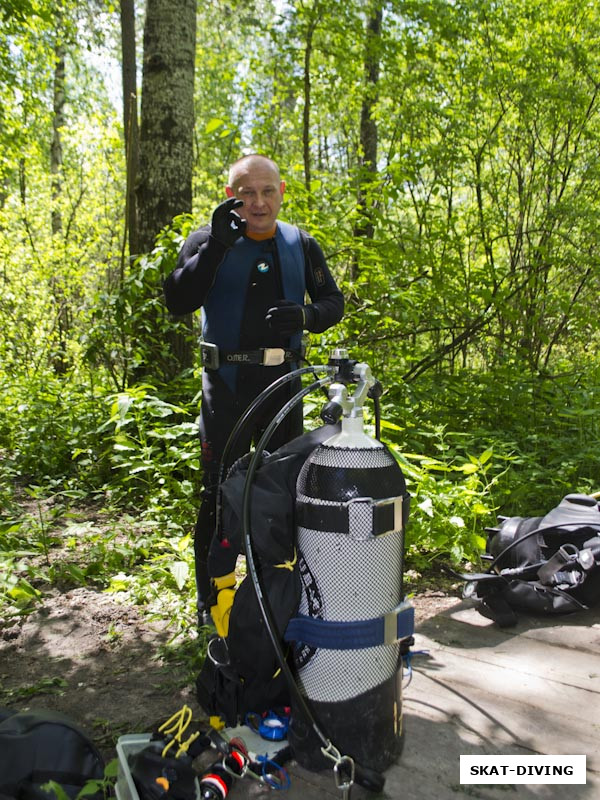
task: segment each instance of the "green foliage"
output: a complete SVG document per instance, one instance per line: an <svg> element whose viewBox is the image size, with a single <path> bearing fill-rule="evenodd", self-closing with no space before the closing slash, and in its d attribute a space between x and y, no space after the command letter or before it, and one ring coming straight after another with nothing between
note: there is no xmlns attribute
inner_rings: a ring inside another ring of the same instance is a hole
<svg viewBox="0 0 600 800"><path fill-rule="evenodd" d="M97 522L81 521L82 514L87 516L92 509L77 505L77 511L71 511L69 505L59 503L44 523L47 530L42 544L35 526L37 511L1 525L0 533L0 617L7 620L28 613L42 603L47 593L57 588L63 591L79 586L109 593L125 602L138 606L148 618L160 620L170 628L171 637L165 648L175 647L182 633L188 633L196 618L192 542L190 532L183 533L170 518L163 521L157 518L130 516L122 512L113 515L103 508ZM55 690L50 686L37 688L35 692Z"/></svg>
<svg viewBox="0 0 600 800"><path fill-rule="evenodd" d="M123 601L140 606L148 618L167 621L172 633L166 647L172 646L175 642L180 646L182 633L189 633L190 628L196 624L196 604L193 565L193 546L190 534L182 535L165 535L152 524L147 529L145 558L131 568L112 573L106 591Z"/></svg>
<svg viewBox="0 0 600 800"><path fill-rule="evenodd" d="M461 452L462 448L453 442L457 437L447 433L442 426L436 426L429 435L432 448L439 451L440 457L404 452L396 445L390 445L405 476L411 499L411 513L407 536L407 561L409 565L421 569L436 558L458 566L466 561L477 563L481 552L485 549L484 526L494 522L493 516L498 508L498 488L506 474L506 457L497 456L490 447L477 455ZM383 431L389 431L397 427L389 423L383 423Z"/></svg>
<svg viewBox="0 0 600 800"><path fill-rule="evenodd" d="M32 571L24 558L30 555L25 551L4 550L4 542L0 537L0 608L11 616L26 613L34 608L42 597L41 593L25 576Z"/></svg>
<svg viewBox="0 0 600 800"><path fill-rule="evenodd" d="M59 480L77 474L74 458L79 458L91 473L99 468L96 459L98 443L97 429L101 422L101 396L92 383L87 385L74 381L66 381L51 372L45 372L13 379L4 378L0 395L1 420L0 429L0 446L5 448L13 479L28 482Z"/></svg>
<svg viewBox="0 0 600 800"><path fill-rule="evenodd" d="M153 387L140 385L108 398L110 403L110 418L100 427L99 432L108 432L106 457L116 474L114 484L117 502L129 502L154 519L162 520L174 530L181 526L182 510L194 505L198 490L198 474L200 467L197 423L187 409L163 401L153 393Z"/></svg>
<svg viewBox="0 0 600 800"><path fill-rule="evenodd" d="M191 229L192 222L189 216L183 215L175 218L172 224L158 234L153 252L139 257L114 285L97 292L90 326L81 337L84 358L93 370L104 369L115 390L122 390L141 379L165 382L176 378L179 362L173 344L179 336L190 347L194 335L186 320L175 320L170 317L164 305L162 287L165 278L175 266L177 255L185 238Z"/></svg>
<svg viewBox="0 0 600 800"><path fill-rule="evenodd" d="M309 359L322 364L330 347L341 345L370 366L384 385L384 433L407 477L413 500L408 546L410 562L420 568L439 558L452 563L477 562L485 528L499 513L527 515L543 512L569 491L596 491L600 483L598 401L600 324L596 312L600 241L597 228L600 178L599 4L556 0L449 3L433 0L385 3L381 36L371 44L379 69L376 85L366 80L365 26L370 4L249 0L240 11L222 3L205 3L198 32L196 163L192 217L179 217L157 234L154 249L129 262L123 248L124 156L121 125L93 56L106 63L102 32L80 4L63 3L61 20L35 0L11 0L0 21L0 287L0 606L8 615L28 613L51 587L92 586L140 604L150 614L171 616L176 634L194 617L190 533L198 500L200 473L196 419L200 379L194 352L198 321L171 319L162 301L162 285L189 230L207 221L222 195L228 164L244 151L265 151L279 160L288 187L281 217L305 227L320 243L347 299L343 323L313 339ZM49 173L53 130L55 47L66 44L66 99L60 175ZM365 98L370 100L379 146L375 173L363 168L359 129ZM102 507L106 524L86 526L68 516L83 501ZM62 231L52 234L51 211L60 211ZM109 37L113 20L97 14ZM355 235L368 220L374 235Z"/></svg>
<svg viewBox="0 0 600 800"><path fill-rule="evenodd" d="M67 687L67 682L63 679L56 676L51 678L44 678L35 684L8 690L4 689L0 690L0 695L4 701L25 700L31 697L46 694L62 694L64 689Z"/></svg>
<svg viewBox="0 0 600 800"><path fill-rule="evenodd" d="M455 431L449 436L455 446L458 442L465 451L492 448L497 456L508 459L506 476L496 491L497 503L502 514L533 515L551 507L569 491L596 492L600 483L600 430L596 423L597 373L590 369L585 383L573 385L570 377L530 376L507 368L491 374L474 375L468 372L421 382L419 387L405 386L404 397L396 391L392 407L399 405L409 409L404 416L404 442L419 452L439 458L439 452L424 431L421 419L433 419L447 431Z"/></svg>

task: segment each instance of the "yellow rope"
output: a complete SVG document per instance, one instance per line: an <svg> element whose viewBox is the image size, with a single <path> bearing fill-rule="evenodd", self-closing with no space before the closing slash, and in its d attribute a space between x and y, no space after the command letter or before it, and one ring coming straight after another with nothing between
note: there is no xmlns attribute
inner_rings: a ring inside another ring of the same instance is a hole
<svg viewBox="0 0 600 800"><path fill-rule="evenodd" d="M198 730L188 738L185 742L181 744L177 752L175 757L178 758L183 754L187 753L190 745L200 736L200 732Z"/></svg>
<svg viewBox="0 0 600 800"><path fill-rule="evenodd" d="M297 552L294 547L294 555L292 560L288 560L280 564L273 565L274 567L279 568L284 568L292 571L297 562Z"/></svg>
<svg viewBox="0 0 600 800"><path fill-rule="evenodd" d="M173 737L167 744L161 754L164 758L167 752L176 741L182 748L181 739L192 719L192 710L185 704L179 711L174 714L164 723L157 730ZM187 748L195 736L188 740L186 748ZM180 754L178 752L176 757Z"/></svg>

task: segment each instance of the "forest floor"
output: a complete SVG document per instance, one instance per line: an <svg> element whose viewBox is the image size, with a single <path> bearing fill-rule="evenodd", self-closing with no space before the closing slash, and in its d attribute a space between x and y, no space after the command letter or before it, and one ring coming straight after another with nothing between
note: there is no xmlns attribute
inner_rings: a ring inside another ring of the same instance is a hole
<svg viewBox="0 0 600 800"><path fill-rule="evenodd" d="M116 740L123 734L149 731L168 718L184 704L190 705L199 719L203 715L195 700L194 685L198 650L205 644L192 628L176 645L166 646L173 634L166 621L149 618L140 607L94 587L82 587L47 590L35 610L26 615L0 620L0 705L14 710L43 709L59 711L81 724L108 760L114 758ZM457 603L462 587L436 575L425 578L409 572L407 576L418 623ZM51 552L54 559L60 557L60 545Z"/></svg>

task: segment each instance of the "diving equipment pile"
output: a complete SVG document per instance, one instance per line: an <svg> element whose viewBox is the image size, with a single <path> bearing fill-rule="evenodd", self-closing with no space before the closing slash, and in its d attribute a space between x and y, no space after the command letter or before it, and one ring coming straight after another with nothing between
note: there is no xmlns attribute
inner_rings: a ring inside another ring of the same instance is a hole
<svg viewBox="0 0 600 800"><path fill-rule="evenodd" d="M487 529L488 536L485 559L489 564L487 571L481 574L459 576L466 581L464 596L472 599L481 615L494 620L501 628L517 624L517 611L547 614L563 614L587 609L600 603L600 505L596 496L569 493L558 505L544 516L530 517L501 517L497 527Z"/></svg>
<svg viewBox="0 0 600 800"><path fill-rule="evenodd" d="M283 789L289 787L289 778L285 770L266 753L265 742L256 738L249 727L239 729L237 736L212 728L200 728L192 719L192 710L186 704L150 734L125 735L119 738L117 748L119 772L115 789L117 800L225 800L235 782L247 777L272 789ZM252 753L247 743L257 745L264 755ZM205 766L196 761L201 756Z"/></svg>
<svg viewBox="0 0 600 800"><path fill-rule="evenodd" d="M299 369L279 379L254 402L260 403L283 382L311 372L316 380L283 406L252 452L230 467L222 464L217 527L208 559L215 592L212 611L218 634L209 643L207 659L197 681L197 698L204 709L233 727L250 713L265 714L277 707L291 707L289 739L294 757L309 770L333 766L338 787L356 782L376 791L384 786L380 773L398 758L402 744L402 660L412 643L414 611L403 595L404 535L410 500L400 467L386 446L363 431L363 406L368 398L375 402L377 438L379 433L378 399L382 390L367 364L352 361L344 350L336 350L326 365ZM269 454L267 441L288 412L310 392L328 386L328 402L320 415L326 424ZM235 564L240 552L246 556L248 575L235 588Z"/></svg>

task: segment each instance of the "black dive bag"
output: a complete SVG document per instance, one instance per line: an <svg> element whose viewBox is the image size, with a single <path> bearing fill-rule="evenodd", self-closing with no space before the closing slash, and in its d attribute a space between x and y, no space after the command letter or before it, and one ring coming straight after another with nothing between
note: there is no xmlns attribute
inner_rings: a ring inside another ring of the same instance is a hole
<svg viewBox="0 0 600 800"><path fill-rule="evenodd" d="M65 715L50 711L36 711L16 712L6 709L0 709L0 800L49 800L56 796L41 789L42 785L50 781L58 783L70 798L75 798L88 780L104 778L104 761L99 751L80 727ZM99 795L88 795L89 800L93 800Z"/></svg>
<svg viewBox="0 0 600 800"><path fill-rule="evenodd" d="M218 637L209 640L206 659L196 682L196 690L199 703L208 714L220 716L228 726L235 726L249 712L262 712L291 704L289 688L280 667L262 616L250 575L246 575L237 589L231 611L226 647ZM297 477L307 457L319 444L339 431L339 425L326 425L296 438L270 454L265 454L252 485L252 533L254 553L259 562L266 595L274 616L278 634L282 638L288 623L297 610L301 588L295 541L295 506ZM233 465L221 487L222 529L214 534L209 554L208 567L210 576L224 575L235 570L236 559L243 550L242 498L251 454L247 454Z"/></svg>
<svg viewBox="0 0 600 800"><path fill-rule="evenodd" d="M600 507L596 497L580 494L566 495L558 506L542 517L519 517L499 518L499 525L486 531L488 535L485 559L491 563L486 573L463 577L468 580L463 594L474 601L479 612L484 616L494 620L501 628L517 624L517 610L537 614L565 614L588 609L600 603Z"/></svg>

